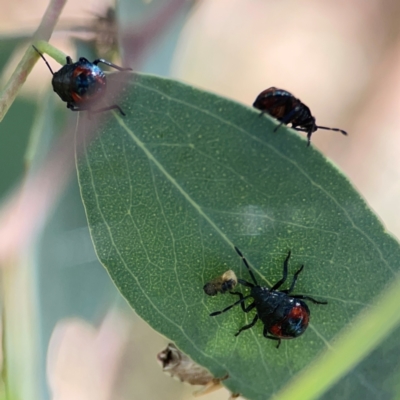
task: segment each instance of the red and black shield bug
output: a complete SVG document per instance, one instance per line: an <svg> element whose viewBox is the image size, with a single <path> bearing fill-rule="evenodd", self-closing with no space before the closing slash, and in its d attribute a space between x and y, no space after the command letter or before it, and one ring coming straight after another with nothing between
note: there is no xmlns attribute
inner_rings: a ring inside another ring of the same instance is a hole
<svg viewBox="0 0 400 400"><path fill-rule="evenodd" d="M316 125L315 117L312 116L309 108L289 92L275 87L270 87L259 94L252 106L262 111L261 115L265 113L270 115L281 122L275 129L276 132L282 124L286 125L290 123L292 128L298 131L307 132L308 146L310 145L311 137L312 133L319 129L329 130L341 132L343 135L347 135L346 131L340 129Z"/></svg>
<svg viewBox="0 0 400 400"><path fill-rule="evenodd" d="M256 308L256 315L251 323L242 327L234 336L238 335L243 331L252 328L256 323L259 318L264 325L263 334L265 338L278 341L277 348L279 348L282 339L293 339L303 334L309 324L310 310L304 300L308 300L316 304L327 304L327 301L318 301L309 296L301 295L291 295L299 275L303 269L304 265L295 273L289 289L281 290L276 290L286 281L288 272L288 263L291 253L289 252L284 262L283 269L283 277L270 288L259 286L247 261L236 246L235 250L242 259L254 283L254 284L238 278L238 283L251 289L250 295L244 296L239 292L229 292L232 294L239 296L239 300L221 311L217 311L210 314L210 316L216 316L229 310L233 307L240 304L243 312L247 313ZM251 304L245 307L244 301L250 298L254 300Z"/></svg>
<svg viewBox="0 0 400 400"><path fill-rule="evenodd" d="M101 108L94 109L95 104L104 96L107 84L106 75L97 64L102 63L107 65L120 71L128 71L132 68L123 68L116 65L103 59L96 59L92 63L82 56L77 62L73 63L71 57L66 57L66 64L58 71L54 72L41 52L34 46L33 47L45 62L53 76L52 81L53 90L57 93L62 100L67 103L67 107L73 111L82 111L86 110L95 113L116 109L123 115L125 114L120 107L116 104Z"/></svg>

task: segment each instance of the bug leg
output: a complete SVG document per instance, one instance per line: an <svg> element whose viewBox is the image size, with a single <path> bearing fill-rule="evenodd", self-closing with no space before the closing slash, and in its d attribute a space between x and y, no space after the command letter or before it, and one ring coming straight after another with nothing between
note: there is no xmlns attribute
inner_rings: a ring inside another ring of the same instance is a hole
<svg viewBox="0 0 400 400"><path fill-rule="evenodd" d="M117 105L112 105L110 106L109 106L95 110L91 110L92 113L100 113L102 112L111 110L116 109L120 112L120 114L124 116L126 115L121 108Z"/></svg>
<svg viewBox="0 0 400 400"><path fill-rule="evenodd" d="M239 331L233 336L238 336L242 331L252 328L257 322L259 318L258 315L256 315L253 320L250 324L246 325L239 329Z"/></svg>
<svg viewBox="0 0 400 400"><path fill-rule="evenodd" d="M292 292L296 283L298 276L302 271L304 267L304 265L303 264L300 268L294 275L291 285L289 289L283 290L281 292L288 294Z"/></svg>
<svg viewBox="0 0 400 400"><path fill-rule="evenodd" d="M244 302L240 303L241 307L243 311L243 312L247 313L251 311L255 306L255 304L254 302L251 304L246 308L244 304ZM230 294L237 295L242 299L244 298L243 294L239 292L230 292Z"/></svg>
<svg viewBox="0 0 400 400"><path fill-rule="evenodd" d="M278 341L276 348L280 348L279 347L281 343L281 339L270 335L268 334L268 330L266 326L264 326L263 335L266 338L272 340Z"/></svg>
<svg viewBox="0 0 400 400"><path fill-rule="evenodd" d="M311 142L311 137L312 133L316 130L313 131L308 128L297 127L293 127L292 125L292 129L297 130L295 131L307 132L307 147L309 147Z"/></svg>
<svg viewBox="0 0 400 400"><path fill-rule="evenodd" d="M315 304L321 304L325 305L329 303L326 301L319 301L314 299L314 298L304 295L291 295L291 297L299 299L309 300Z"/></svg>
<svg viewBox="0 0 400 400"><path fill-rule="evenodd" d="M67 103L67 108L71 110L72 111L81 111L83 110L79 107L78 107L71 103Z"/></svg>
<svg viewBox="0 0 400 400"><path fill-rule="evenodd" d="M250 295L243 297L239 300L233 304L220 311L217 311L210 314L210 316L214 316L219 315L229 310L235 306L240 304L242 303L248 298L253 297Z"/></svg>
<svg viewBox="0 0 400 400"><path fill-rule="evenodd" d="M119 110L120 114L124 116L126 115L118 105L113 105L98 109L94 110L90 108L86 108L79 107L71 103L67 103L67 108L73 111L89 111L90 114L94 114L103 112L115 109Z"/></svg>
<svg viewBox="0 0 400 400"><path fill-rule="evenodd" d="M243 286L250 287L250 288L254 287L254 284L251 283L241 279L238 279L238 283L242 284Z"/></svg>
<svg viewBox="0 0 400 400"><path fill-rule="evenodd" d="M271 291L278 289L282 284L286 281L288 272L288 262L291 255L291 251L289 251L287 256L284 262L283 269L283 277L277 282L275 284L271 289Z"/></svg>
<svg viewBox="0 0 400 400"><path fill-rule="evenodd" d="M91 120L92 120L92 114L93 114L91 110L86 108L81 108L71 103L67 103L67 108L71 110L72 111L76 111L74 112L81 111L88 111L88 119Z"/></svg>
<svg viewBox="0 0 400 400"><path fill-rule="evenodd" d="M310 129L301 127L293 126L292 125L292 129L297 130L295 131L309 132L309 130Z"/></svg>
<svg viewBox="0 0 400 400"><path fill-rule="evenodd" d="M284 124L288 124L291 120L293 116L295 116L298 111L299 111L300 107L296 107L293 109L288 113L280 120L280 124L276 127L275 126L274 132L275 132Z"/></svg>
<svg viewBox="0 0 400 400"><path fill-rule="evenodd" d="M258 284L254 275L246 259L237 247L236 246L234 247L239 256L241 257L246 267L247 268L252 279L255 284L255 285L259 285ZM242 285L244 281L240 282L242 280L238 280Z"/></svg>
<svg viewBox="0 0 400 400"><path fill-rule="evenodd" d="M96 65L99 63L102 63L120 71L132 71L132 68L126 68L120 67L104 59L97 59L92 62L92 63Z"/></svg>
<svg viewBox="0 0 400 400"><path fill-rule="evenodd" d="M311 130L310 129L307 133L307 147L309 147L311 143L311 138L313 131Z"/></svg>

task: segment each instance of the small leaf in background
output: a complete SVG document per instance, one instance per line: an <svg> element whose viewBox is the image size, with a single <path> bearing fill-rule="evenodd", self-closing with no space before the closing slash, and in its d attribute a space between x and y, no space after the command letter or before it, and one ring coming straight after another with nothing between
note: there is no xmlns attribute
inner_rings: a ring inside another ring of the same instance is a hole
<svg viewBox="0 0 400 400"><path fill-rule="evenodd" d="M119 103L128 116L111 118L101 128L97 138L86 145L84 153L77 161L81 191L97 255L118 288L138 314L155 329L172 340L195 361L208 368L217 377L230 376L224 383L231 391L252 399L265 399L277 391L322 351L333 349L332 338L381 292L399 269L399 245L388 234L344 176L314 148L307 148L305 139L285 127L273 133L276 123L248 107L170 80L136 74L127 85ZM228 294L209 297L202 290L204 284L229 269L233 269L239 278L250 280L233 246L240 249L253 267L257 278L262 285L270 285L281 278L283 261L290 249L289 278L304 263L304 270L299 277L295 292L327 300L327 306L309 304L312 319L309 328L300 338L284 341L277 351L274 342L262 337L262 323L234 337L239 328L251 322L254 313L244 314L239 306L224 314L212 318L208 315L233 303L237 298ZM84 134L84 119L77 134ZM337 140L347 140L338 134Z"/></svg>

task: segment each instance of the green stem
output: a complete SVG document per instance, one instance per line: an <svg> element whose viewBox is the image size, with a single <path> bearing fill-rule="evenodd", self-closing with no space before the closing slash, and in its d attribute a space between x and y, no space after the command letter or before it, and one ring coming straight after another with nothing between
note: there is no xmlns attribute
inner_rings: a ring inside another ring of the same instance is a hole
<svg viewBox="0 0 400 400"><path fill-rule="evenodd" d="M0 120L1 122L9 108L15 99L19 90L25 81L37 60L38 56L30 44L18 66L3 89L0 93ZM34 35L34 40L42 40L47 41L49 40L63 8L67 0L51 0L39 27ZM65 61L65 57L62 63L62 65Z"/></svg>
<svg viewBox="0 0 400 400"><path fill-rule="evenodd" d="M351 328L342 333L334 343L334 349L318 357L310 366L300 373L283 389L274 396L274 400L286 400L299 399L306 400L317 399L349 371L366 357L400 324L399 306L400 302L400 279L397 279L383 294L372 308L366 310L351 324Z"/></svg>
<svg viewBox="0 0 400 400"><path fill-rule="evenodd" d="M33 43L35 47L39 50L39 52L43 54L47 54L54 59L63 66L66 62L66 54L49 44L48 42L40 40L41 41L36 41Z"/></svg>
<svg viewBox="0 0 400 400"><path fill-rule="evenodd" d="M3 365L1 373L3 385L4 385L4 390L5 398L8 399L10 395L9 390L9 385L8 374L7 365L6 338L6 328L5 330L6 322L6 317L5 315L6 311L4 305L3 305L1 317L1 322L2 338L1 342L3 355Z"/></svg>

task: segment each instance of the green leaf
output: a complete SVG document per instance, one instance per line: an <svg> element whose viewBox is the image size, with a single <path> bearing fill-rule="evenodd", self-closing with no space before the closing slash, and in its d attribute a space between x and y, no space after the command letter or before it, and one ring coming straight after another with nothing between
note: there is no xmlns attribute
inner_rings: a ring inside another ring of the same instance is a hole
<svg viewBox="0 0 400 400"><path fill-rule="evenodd" d="M137 74L127 85L120 104L128 116L111 118L102 128L97 139L87 144L83 155L78 162L79 180L92 236L98 257L123 295L132 306L152 327L171 339L185 352L218 377L229 375L226 386L250 399L265 399L279 390L322 351L333 349L332 338L381 292L399 268L400 257L399 246L388 234L344 176L315 149L306 147L306 140L285 126L273 133L276 122L248 107L170 80ZM294 292L328 300L328 305L309 304L312 322L304 335L294 340L285 340L277 351L275 342L263 338L261 323L235 337L239 328L253 320L254 312L245 315L239 306L217 317L209 317L210 312L222 309L238 299L230 294L207 298L202 289L204 283L232 268L241 279L250 280L248 273L234 250L235 244L250 262L261 285L270 285L281 279L283 262L290 249L292 253L289 266L290 277L301 265L305 265ZM338 133L337 140L347 140Z"/></svg>
<svg viewBox="0 0 400 400"><path fill-rule="evenodd" d="M374 393L372 398L377 398L377 394L381 392L378 397L385 397L381 393L391 387L392 391L398 390L394 381L388 384L388 375L396 376L398 382L398 374L393 367L398 365L398 351L395 347L399 345L398 340L393 341L392 338L398 338L397 332L393 332L400 322L400 315L398 311L398 305L400 301L400 279L397 278L383 293L373 307L369 307L362 312L335 341L335 351L324 353L293 379L291 383L280 393L275 396L275 400L290 400L294 398L305 399L318 399L333 384L347 372L351 371L361 359L365 357L376 347L375 353L380 353L382 360L375 361L374 370L377 364L382 371L386 364L391 364L392 368L389 374L385 373L380 373L381 383L376 389L371 378L374 374L368 373L368 383L367 390ZM371 392L366 395L359 392L350 396L350 392L359 389L357 380L364 377L353 370L353 372L357 377L350 386L340 384L324 397L343 398L371 398ZM389 357L382 352L382 347L387 347L387 343L392 349L390 356L397 357L395 363L386 361ZM361 368L366 366L370 362L370 356L361 364ZM346 392L339 397L337 388ZM388 334L392 336L387 339Z"/></svg>

